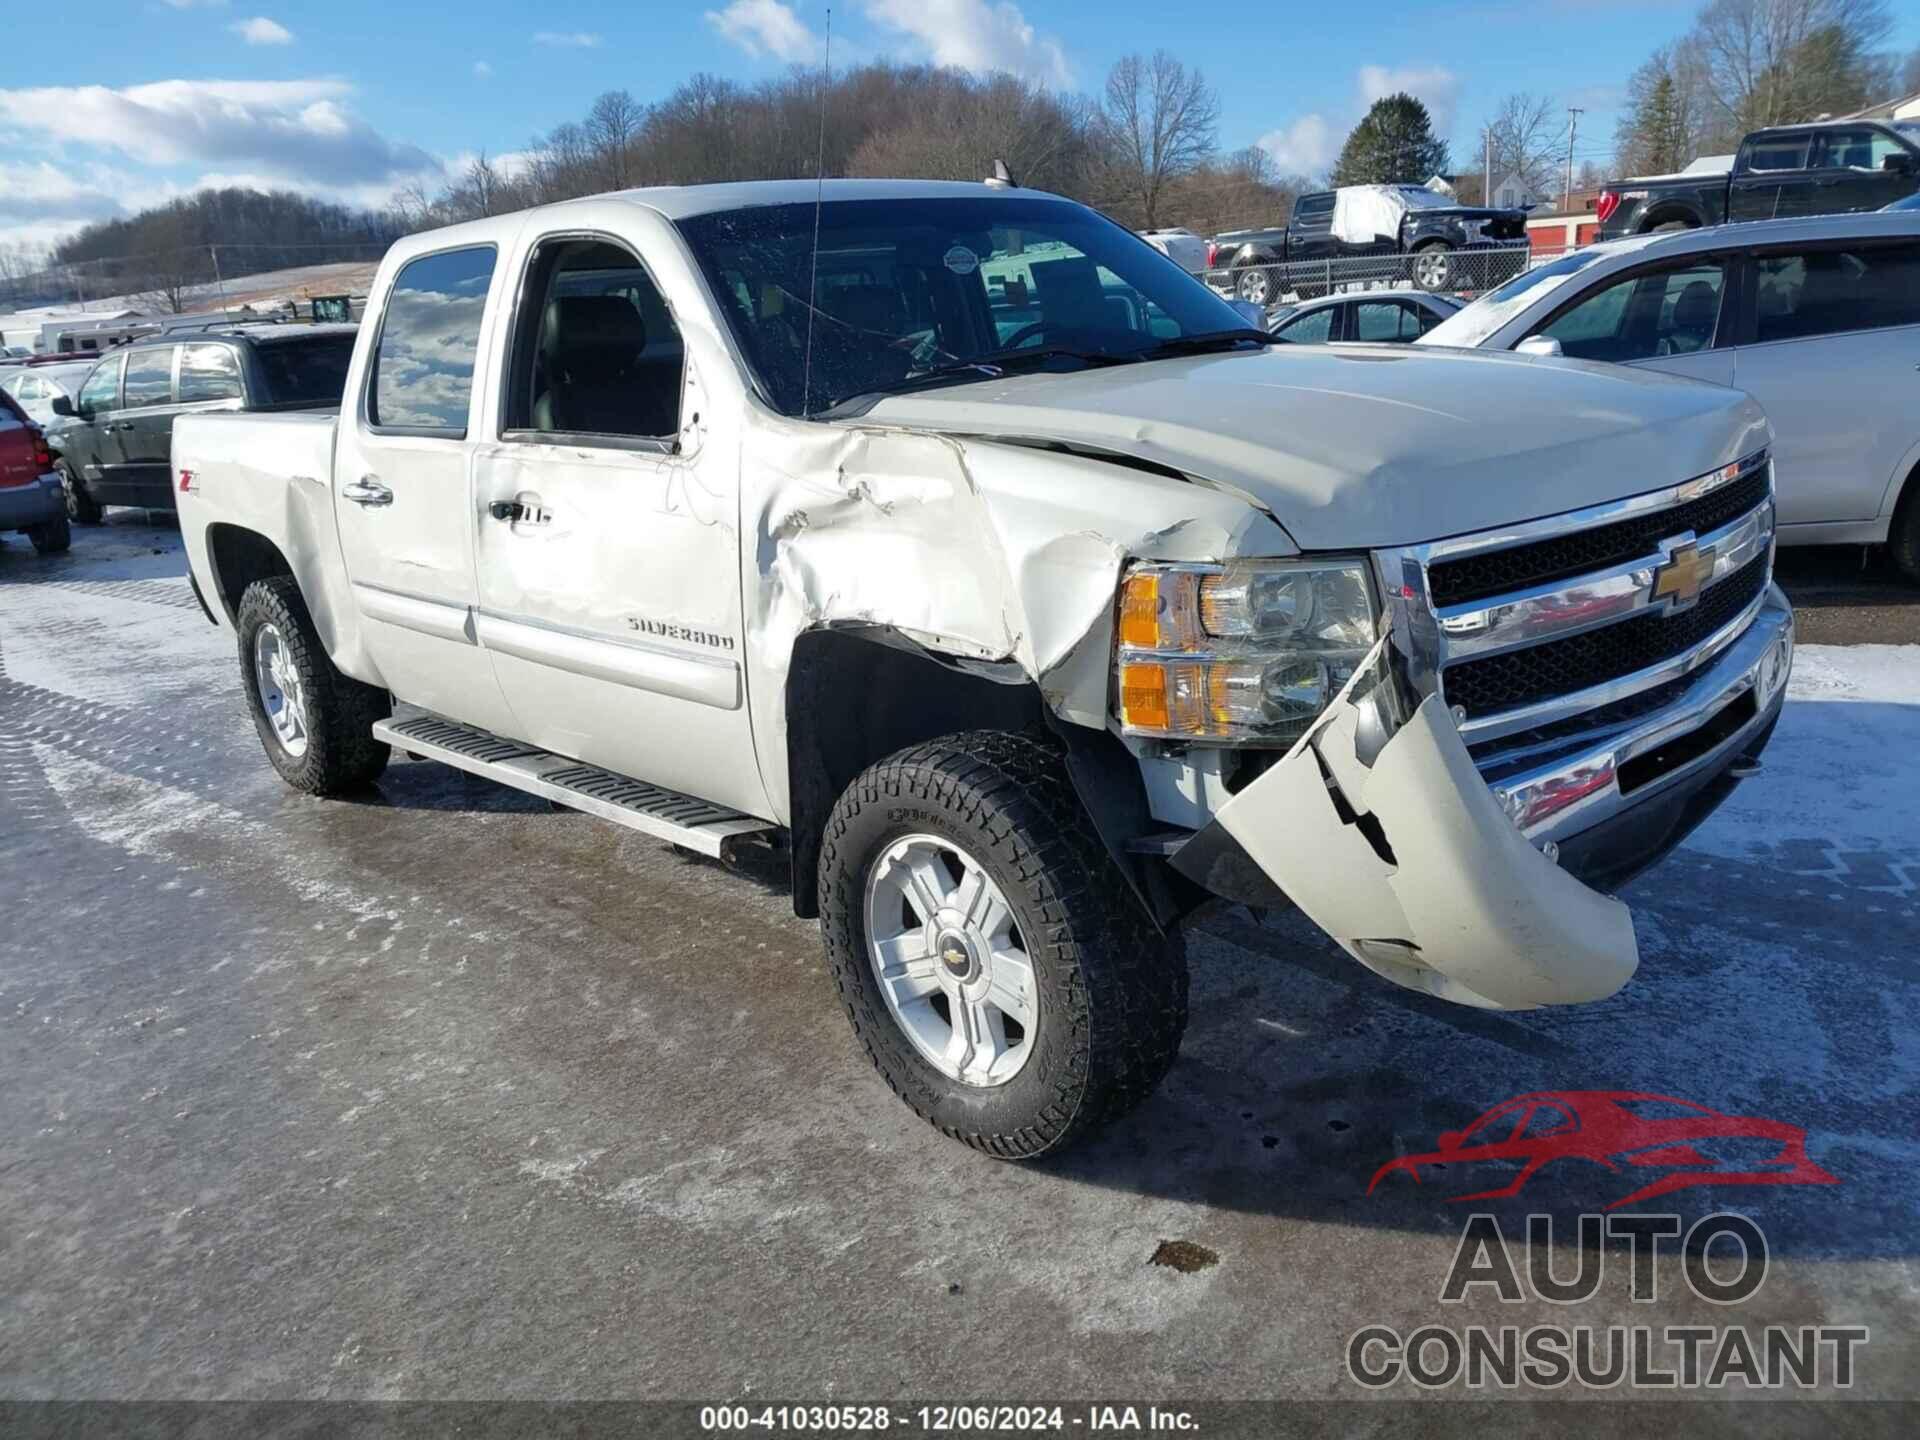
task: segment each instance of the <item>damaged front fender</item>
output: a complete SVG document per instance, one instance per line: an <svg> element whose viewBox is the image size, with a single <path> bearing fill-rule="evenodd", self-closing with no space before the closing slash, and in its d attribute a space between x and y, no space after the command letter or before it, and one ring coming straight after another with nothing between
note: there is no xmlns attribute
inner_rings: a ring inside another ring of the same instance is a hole
<svg viewBox="0 0 1920 1440"><path fill-rule="evenodd" d="M1562 870L1523 838L1476 770L1450 715L1438 697L1427 697L1366 763L1362 738L1372 717L1345 694L1292 752L1220 809L1212 823L1173 859L1176 867L1205 884L1208 876L1193 869L1223 866L1225 855L1249 863L1360 962L1393 982L1451 1001L1488 1008L1523 1009L1604 999L1622 987L1637 969L1638 955L1630 911Z"/></svg>

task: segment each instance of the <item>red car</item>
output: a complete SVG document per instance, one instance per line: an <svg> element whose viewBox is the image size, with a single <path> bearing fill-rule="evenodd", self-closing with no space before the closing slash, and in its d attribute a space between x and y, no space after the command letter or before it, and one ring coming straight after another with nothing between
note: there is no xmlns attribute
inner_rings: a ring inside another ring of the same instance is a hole
<svg viewBox="0 0 1920 1440"><path fill-rule="evenodd" d="M31 422L12 397L0 391L0 532L23 530L41 554L67 550L71 542L64 492L43 432Z"/></svg>
<svg viewBox="0 0 1920 1440"><path fill-rule="evenodd" d="M1464 1130L1441 1134L1437 1151L1397 1158L1379 1167L1368 1187L1369 1195L1391 1172L1407 1172L1419 1184L1422 1165L1464 1169L1479 1162L1518 1163L1518 1173L1505 1185L1448 1198L1453 1203L1515 1196L1540 1168L1555 1160L1581 1159L1613 1172L1653 1172L1644 1184L1606 1206L1610 1210L1697 1185L1831 1185L1838 1179L1806 1157L1804 1129L1764 1118L1730 1116L1676 1097L1643 1092L1568 1091L1525 1094L1492 1108Z"/></svg>

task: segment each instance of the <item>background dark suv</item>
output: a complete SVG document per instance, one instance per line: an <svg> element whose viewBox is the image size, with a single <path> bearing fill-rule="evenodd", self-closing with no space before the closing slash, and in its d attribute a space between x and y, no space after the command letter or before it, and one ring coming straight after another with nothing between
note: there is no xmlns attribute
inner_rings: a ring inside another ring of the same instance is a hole
<svg viewBox="0 0 1920 1440"><path fill-rule="evenodd" d="M67 418L52 434L71 518L81 523L97 523L106 504L174 509L170 457L173 422L181 414L215 410L326 409L341 404L356 325L288 326L262 325L175 334L136 342L103 358L83 383L75 401L55 400L55 413Z"/></svg>

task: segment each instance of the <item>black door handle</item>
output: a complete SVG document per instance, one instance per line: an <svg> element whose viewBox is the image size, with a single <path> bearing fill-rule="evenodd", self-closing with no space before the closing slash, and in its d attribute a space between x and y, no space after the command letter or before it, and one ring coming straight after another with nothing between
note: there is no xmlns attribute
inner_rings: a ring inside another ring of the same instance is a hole
<svg viewBox="0 0 1920 1440"><path fill-rule="evenodd" d="M488 514L496 521L512 522L520 520L525 513L524 508L520 503L512 501L493 501L488 508Z"/></svg>

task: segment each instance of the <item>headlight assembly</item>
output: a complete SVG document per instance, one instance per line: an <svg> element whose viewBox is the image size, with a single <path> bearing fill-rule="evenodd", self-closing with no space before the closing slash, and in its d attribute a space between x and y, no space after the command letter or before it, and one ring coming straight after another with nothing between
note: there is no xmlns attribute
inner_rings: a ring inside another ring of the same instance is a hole
<svg viewBox="0 0 1920 1440"><path fill-rule="evenodd" d="M1377 638L1379 617L1365 560L1345 557L1307 560L1244 560L1222 565L1136 565L1121 584L1116 660L1119 719L1126 734L1227 744L1282 746L1295 740L1330 701Z"/></svg>

